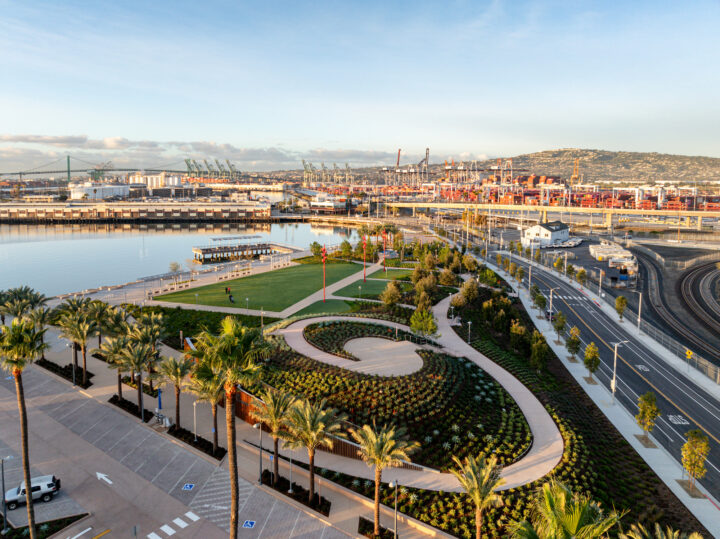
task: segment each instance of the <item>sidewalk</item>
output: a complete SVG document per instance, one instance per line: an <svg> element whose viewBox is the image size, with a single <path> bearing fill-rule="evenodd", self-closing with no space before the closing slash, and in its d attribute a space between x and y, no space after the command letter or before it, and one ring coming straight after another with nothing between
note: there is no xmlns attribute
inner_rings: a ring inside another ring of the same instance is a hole
<svg viewBox="0 0 720 539"><path fill-rule="evenodd" d="M546 341L576 381L634 449L660 478L664 483L713 536L720 537L720 504L698 482L696 485L708 499L691 498L677 482L684 473L681 465L659 442L655 441L656 448L645 448L635 436L643 434L631 413L622 406L612 403L610 390L601 384L588 384L585 379L586 371L582 362L572 363L567 360L567 351L562 344L557 344L554 338L550 338ZM525 289L519 290L517 282L506 273L493 264L486 261L485 265L502 277L515 290L537 328L542 334L554 336L554 330L550 322L531 315L535 312L529 293ZM593 299L600 307L604 302L595 295ZM611 311L611 318L617 318L616 312ZM652 341L655 350L659 346ZM583 292L589 295L586 288Z"/></svg>

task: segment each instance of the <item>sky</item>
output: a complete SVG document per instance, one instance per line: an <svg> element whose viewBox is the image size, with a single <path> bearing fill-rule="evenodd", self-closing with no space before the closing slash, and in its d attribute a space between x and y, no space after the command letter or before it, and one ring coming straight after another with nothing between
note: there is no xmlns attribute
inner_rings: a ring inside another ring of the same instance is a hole
<svg viewBox="0 0 720 539"><path fill-rule="evenodd" d="M301 167L301 160L359 166L395 163L398 148L402 148L401 163L418 162L429 146L431 161L483 159L567 147L720 156L720 68L720 1L511 1L376 2L178 1L48 2L0 0L0 171L26 170L69 155L89 162L144 167L181 165L185 157L231 159L242 171Z"/></svg>

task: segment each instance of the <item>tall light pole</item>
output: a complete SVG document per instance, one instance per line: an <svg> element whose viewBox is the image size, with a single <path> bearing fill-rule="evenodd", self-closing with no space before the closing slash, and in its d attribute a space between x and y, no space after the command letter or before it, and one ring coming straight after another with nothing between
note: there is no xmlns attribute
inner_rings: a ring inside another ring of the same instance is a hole
<svg viewBox="0 0 720 539"><path fill-rule="evenodd" d="M197 428L196 415L196 411L197 401L193 401L193 408L194 428L194 441L197 442Z"/></svg>
<svg viewBox="0 0 720 539"><path fill-rule="evenodd" d="M614 353L613 372L613 376L611 382L612 400L612 404L615 404L616 381L616 367L617 363L618 349L619 345L629 342L630 341L624 340L614 344Z"/></svg>
<svg viewBox="0 0 720 539"><path fill-rule="evenodd" d="M258 422L253 425L253 429L258 429L260 433L260 441L259 464L259 469L258 484L262 486L262 450L263 452L262 443L262 424Z"/></svg>
<svg viewBox="0 0 720 539"><path fill-rule="evenodd" d="M294 492L292 488L292 454L289 454L289 487L288 494L293 494Z"/></svg>
<svg viewBox="0 0 720 539"><path fill-rule="evenodd" d="M249 310L249 297L246 297L246 310Z"/></svg>
<svg viewBox="0 0 720 539"><path fill-rule="evenodd" d="M142 386L142 376L140 372L135 374L137 384L140 389L140 408L139 412L141 420L141 422L145 423L144 416L144 395L143 397L144 392Z"/></svg>
<svg viewBox="0 0 720 539"><path fill-rule="evenodd" d="M552 319L553 311L553 295L554 291L558 289L560 287L550 288L549 307L550 316Z"/></svg>
<svg viewBox="0 0 720 539"><path fill-rule="evenodd" d="M528 286L528 290L530 290L532 286L532 263L530 263L528 267L529 267Z"/></svg>
<svg viewBox="0 0 720 539"><path fill-rule="evenodd" d="M13 458L13 456L9 456L0 458L0 464L2 480L1 482L2 484L3 510L3 528L0 534L5 536L9 530L7 523L7 507L4 496L6 491L5 486L4 463L5 460L9 460Z"/></svg>
<svg viewBox="0 0 720 539"><path fill-rule="evenodd" d="M398 535L397 530L397 519L398 515L397 511L398 491L398 482L399 481L395 480L391 482L390 481L389 486L395 490L394 497L394 538L397 539Z"/></svg>
<svg viewBox="0 0 720 539"><path fill-rule="evenodd" d="M471 341L471 327L472 321L468 321L468 345Z"/></svg>

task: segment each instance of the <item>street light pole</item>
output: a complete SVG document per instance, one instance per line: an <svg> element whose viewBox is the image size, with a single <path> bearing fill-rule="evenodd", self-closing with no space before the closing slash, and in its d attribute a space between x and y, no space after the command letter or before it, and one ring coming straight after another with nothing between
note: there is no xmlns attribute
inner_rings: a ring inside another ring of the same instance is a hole
<svg viewBox="0 0 720 539"><path fill-rule="evenodd" d="M641 331L641 324L642 304L642 300L643 298L642 291L640 291L639 296L639 300L638 319L638 323L637 325L639 334Z"/></svg>
<svg viewBox="0 0 720 539"><path fill-rule="evenodd" d="M263 452L262 445L262 424L260 422L253 424L253 428L260 430L260 441L259 464L259 471L258 484L262 486L262 450Z"/></svg>
<svg viewBox="0 0 720 539"><path fill-rule="evenodd" d="M559 288L557 287L550 289L550 299L549 308L550 316L552 319L553 311L553 292Z"/></svg>
<svg viewBox="0 0 720 539"><path fill-rule="evenodd" d="M140 390L140 411L139 411L141 420L144 424L144 397L143 393L144 393L142 386L142 377L141 373L136 373L136 382Z"/></svg>
<svg viewBox="0 0 720 539"><path fill-rule="evenodd" d="M394 538L397 539L398 535L397 530L397 519L398 515L397 511L398 491L398 481L394 479L389 485L390 487L395 489L394 498Z"/></svg>
<svg viewBox="0 0 720 539"><path fill-rule="evenodd" d="M472 321L468 321L468 345L471 341L471 327Z"/></svg>
<svg viewBox="0 0 720 539"><path fill-rule="evenodd" d="M0 530L0 535L6 535L9 531L7 523L7 508L4 497L6 492L5 487L4 462L6 460L12 459L12 456L8 456L6 457L0 458L0 464L2 479L1 484L2 482L3 520L3 528L1 532Z"/></svg>
<svg viewBox="0 0 720 539"><path fill-rule="evenodd" d="M193 407L194 427L194 441L197 442L197 432L196 413L196 409L197 401L193 401Z"/></svg>
<svg viewBox="0 0 720 539"><path fill-rule="evenodd" d="M612 400L612 404L615 404L616 381L616 367L617 363L618 349L619 345L629 342L630 341L624 340L614 344L614 353L613 372L613 376L611 382Z"/></svg>
<svg viewBox="0 0 720 539"><path fill-rule="evenodd" d="M290 453L289 458L289 488L288 492L289 494L293 494L292 483L292 456Z"/></svg>

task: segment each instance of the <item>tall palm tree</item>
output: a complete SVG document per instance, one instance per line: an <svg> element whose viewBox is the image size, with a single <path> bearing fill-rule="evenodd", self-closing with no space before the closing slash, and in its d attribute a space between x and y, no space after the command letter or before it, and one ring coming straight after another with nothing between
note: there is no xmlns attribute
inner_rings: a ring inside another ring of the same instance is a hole
<svg viewBox="0 0 720 539"><path fill-rule="evenodd" d="M60 321L65 315L74 316L78 313L86 311L88 309L91 302L90 298L81 297L83 298L72 297L67 299L54 310L54 325L60 327ZM73 346L73 361L74 369L77 370L78 366L78 357L77 357L79 348L76 342L68 338L71 342Z"/></svg>
<svg viewBox="0 0 720 539"><path fill-rule="evenodd" d="M48 325L49 325L52 319L52 311L44 306L39 306L25 315L25 317L34 324L37 329L44 329ZM45 346L43 348L41 359L45 359ZM44 332L41 336L41 341L44 345Z"/></svg>
<svg viewBox="0 0 720 539"><path fill-rule="evenodd" d="M43 305L48 301L45 295L28 286L24 285L24 286L13 288L6 291L8 301L9 300L18 300L27 302L29 306L29 311Z"/></svg>
<svg viewBox="0 0 720 539"><path fill-rule="evenodd" d="M174 386L175 396L175 420L177 429L181 429L180 414L180 401L181 389L185 382L186 377L191 373L194 362L193 360L183 355L181 358L162 358L158 370L161 378L169 382Z"/></svg>
<svg viewBox="0 0 720 539"><path fill-rule="evenodd" d="M90 304L87 310L88 316L95 321L97 328L98 347L100 347L102 343L102 335L112 331L112 314L113 308L108 304L99 300L93 300Z"/></svg>
<svg viewBox="0 0 720 539"><path fill-rule="evenodd" d="M63 336L67 339L72 341L79 347L82 354L83 366L82 385L86 387L87 381L87 346L88 340L98 332L98 326L95 320L89 314L87 308L79 311L63 314L58 321Z"/></svg>
<svg viewBox="0 0 720 539"><path fill-rule="evenodd" d="M217 408L218 404L224 395L224 385L220 373L213 370L213 365L211 361L201 361L195 365L187 387L189 391L195 394L198 401L210 403L213 420L213 454L216 454L218 446L218 435Z"/></svg>
<svg viewBox="0 0 720 539"><path fill-rule="evenodd" d="M263 340L259 330L245 327L234 317L228 316L221 323L219 335L214 335L206 330L201 332L196 338L195 351L190 352L190 356L212 362L224 387L229 469L231 486L231 506L230 539L237 539L238 494L238 485L235 420L235 400L239 385L249 382L259 376L259 367L254 361L266 357L270 350L268 343Z"/></svg>
<svg viewBox="0 0 720 539"><path fill-rule="evenodd" d="M36 538L34 510L31 491L31 482L27 425L27 416L22 378L22 373L26 367L40 356L47 345L43 343L43 336L46 330L37 328L31 321L15 318L10 326L3 326L0 335L0 365L6 370L12 373L15 383L18 407L20 417L23 470L24 479L26 487L27 497L28 528L31 539Z"/></svg>
<svg viewBox="0 0 720 539"><path fill-rule="evenodd" d="M696 532L690 533L682 532L675 530L668 526L665 530L662 529L659 523L655 523L654 533L647 529L641 524L637 523L632 525L630 531L627 533L620 533L619 537L622 539L703 539L701 534Z"/></svg>
<svg viewBox="0 0 720 539"><path fill-rule="evenodd" d="M161 340L165 337L165 325L163 321L163 315L160 313L146 313L140 318L132 329L133 338L143 343L150 345L153 355L148 361L148 379L151 390L153 389L152 376L155 371L155 367L159 357L159 348L161 344Z"/></svg>
<svg viewBox="0 0 720 539"><path fill-rule="evenodd" d="M135 341L129 340L127 345L122 355L121 360L126 369L139 376L137 380L133 380L137 385L137 405L141 419L144 423L144 414L142 408L142 388L143 382L142 375L143 371L147 369L148 359L152 354L151 348L148 344Z"/></svg>
<svg viewBox="0 0 720 539"><path fill-rule="evenodd" d="M109 367L117 370L117 386L118 398L123 399L122 388L122 373L126 368L123 360L125 351L128 346L128 337L125 335L120 335L107 338L98 349L93 350L93 353L99 353L103 355Z"/></svg>
<svg viewBox="0 0 720 539"><path fill-rule="evenodd" d="M466 457L463 462L455 456L452 456L457 468L451 470L467 494L472 500L475 506L476 539L481 539L483 512L488 508L504 505L500 495L495 492L505 481L500 475L501 469L497 464L496 456L492 455L489 459Z"/></svg>
<svg viewBox="0 0 720 539"><path fill-rule="evenodd" d="M24 316L32 310L32 303L27 298L17 297L9 297L3 305L3 310L4 314L17 318Z"/></svg>
<svg viewBox="0 0 720 539"><path fill-rule="evenodd" d="M533 514L530 521L525 520L514 524L512 531L512 537L522 539L532 539L540 537L577 538L594 538L605 537L608 531L618 523L623 515L614 510L606 514L597 502L582 494L573 494L571 490L560 482L553 479L541 485L538 491L533 510Z"/></svg>
<svg viewBox="0 0 720 539"><path fill-rule="evenodd" d="M5 325L5 319L6 313L4 309L4 305L7 300L8 300L8 292L5 290L0 290L0 324Z"/></svg>
<svg viewBox="0 0 720 539"><path fill-rule="evenodd" d="M295 397L287 393L281 392L275 389L269 389L261 395L261 400L253 413L256 420L266 425L270 430L274 445L273 476L273 486L277 485L279 474L279 439L288 437L285 428L285 424L288 418L288 414L295 401Z"/></svg>
<svg viewBox="0 0 720 539"><path fill-rule="evenodd" d="M409 454L420 446L417 442L408 442L403 440L406 431L401 427L397 427L385 425L377 429L374 425L365 425L360 429L351 429L350 434L360 447L358 452L362 459L370 466L375 468L374 531L375 536L380 537L380 488L382 476L382 470L387 467L399 464L403 461L410 461Z"/></svg>
<svg viewBox="0 0 720 539"><path fill-rule="evenodd" d="M288 414L287 426L289 433L289 438L285 445L291 449L306 448L308 452L310 476L309 494L308 499L311 505L313 501L315 484L314 462L316 450L322 447L332 448L333 444L332 435L341 435L341 424L346 418L346 414L338 414L333 408L326 408L326 398L311 404L306 398L297 401Z"/></svg>

